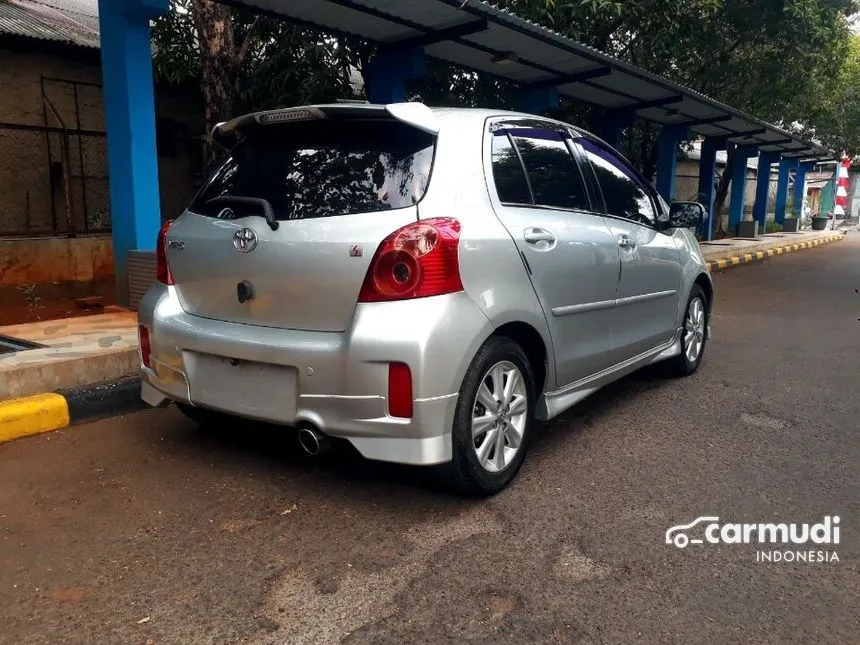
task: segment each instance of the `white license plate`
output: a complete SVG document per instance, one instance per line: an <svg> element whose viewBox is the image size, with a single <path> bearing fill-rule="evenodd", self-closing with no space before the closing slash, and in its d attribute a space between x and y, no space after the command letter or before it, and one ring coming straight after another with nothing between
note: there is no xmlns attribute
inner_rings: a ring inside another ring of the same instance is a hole
<svg viewBox="0 0 860 645"><path fill-rule="evenodd" d="M195 352L185 351L184 360L190 388L190 396L193 403L257 419L286 423L295 422L297 391L297 375L296 368L249 361L244 361Z"/></svg>

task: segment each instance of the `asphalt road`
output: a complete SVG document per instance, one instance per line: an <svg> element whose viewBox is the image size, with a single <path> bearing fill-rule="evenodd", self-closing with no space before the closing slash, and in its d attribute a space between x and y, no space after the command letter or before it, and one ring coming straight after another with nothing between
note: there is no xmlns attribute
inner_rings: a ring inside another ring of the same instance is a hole
<svg viewBox="0 0 860 645"><path fill-rule="evenodd" d="M651 369L613 385L541 429L519 478L510 489L489 500L462 500L439 491L423 471L369 463L347 452L316 461L303 458L285 433L239 426L203 434L173 409L146 411L0 446L0 640L4 643L434 643L860 643L860 402L860 232L845 241L718 273L714 335L700 372L685 380L666 379ZM835 548L840 562L756 563L756 544L691 545L682 550L663 543L666 529L706 514L724 522L820 522L824 515L840 515L841 541Z"/></svg>

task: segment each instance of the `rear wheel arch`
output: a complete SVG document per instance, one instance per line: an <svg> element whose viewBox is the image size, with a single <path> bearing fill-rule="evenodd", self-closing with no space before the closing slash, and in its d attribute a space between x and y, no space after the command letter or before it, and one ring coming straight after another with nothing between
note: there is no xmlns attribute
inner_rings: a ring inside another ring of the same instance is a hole
<svg viewBox="0 0 860 645"><path fill-rule="evenodd" d="M534 375L536 395L540 396L543 392L547 382L548 362L547 348L541 335L534 327L524 322L515 321L504 324L494 330L493 336L505 337L517 343L523 350L528 358Z"/></svg>

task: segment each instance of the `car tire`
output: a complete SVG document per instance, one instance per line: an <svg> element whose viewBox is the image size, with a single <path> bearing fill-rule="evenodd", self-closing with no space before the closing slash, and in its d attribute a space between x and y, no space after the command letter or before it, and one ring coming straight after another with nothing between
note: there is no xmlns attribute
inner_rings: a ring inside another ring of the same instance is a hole
<svg viewBox="0 0 860 645"><path fill-rule="evenodd" d="M469 366L460 389L452 430L452 460L441 469L447 483L461 493L477 496L491 495L501 490L515 477L526 455L533 425L536 397L533 371L524 350L512 340L504 337L491 337L481 347ZM510 394L505 406L498 405L496 410L490 410L489 394L497 404L505 402L505 388L510 384ZM486 426L486 430L474 433Z"/></svg>
<svg viewBox="0 0 860 645"><path fill-rule="evenodd" d="M681 353L667 361L667 366L672 375L682 377L691 375L698 369L703 357L708 339L708 329L710 308L706 294L700 285L694 284L687 302L682 322L681 345Z"/></svg>

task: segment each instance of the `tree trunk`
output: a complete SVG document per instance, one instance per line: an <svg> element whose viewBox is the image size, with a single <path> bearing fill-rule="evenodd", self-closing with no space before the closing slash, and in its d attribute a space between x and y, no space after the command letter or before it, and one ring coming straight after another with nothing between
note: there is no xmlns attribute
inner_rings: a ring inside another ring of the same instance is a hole
<svg viewBox="0 0 860 645"><path fill-rule="evenodd" d="M238 59L229 7L211 0L192 0L195 23L198 32L202 74L202 86L204 98L204 111L206 123L206 144L205 157L207 166L210 170L218 161L219 155L211 139L212 130L215 125L232 117L236 100L236 79L238 71Z"/></svg>
<svg viewBox="0 0 860 645"><path fill-rule="evenodd" d="M722 213L724 209L731 177L731 166L733 158L733 146L729 145L727 151L726 164L718 182L717 187L714 205L714 222L712 222L713 232L724 232L722 228Z"/></svg>

